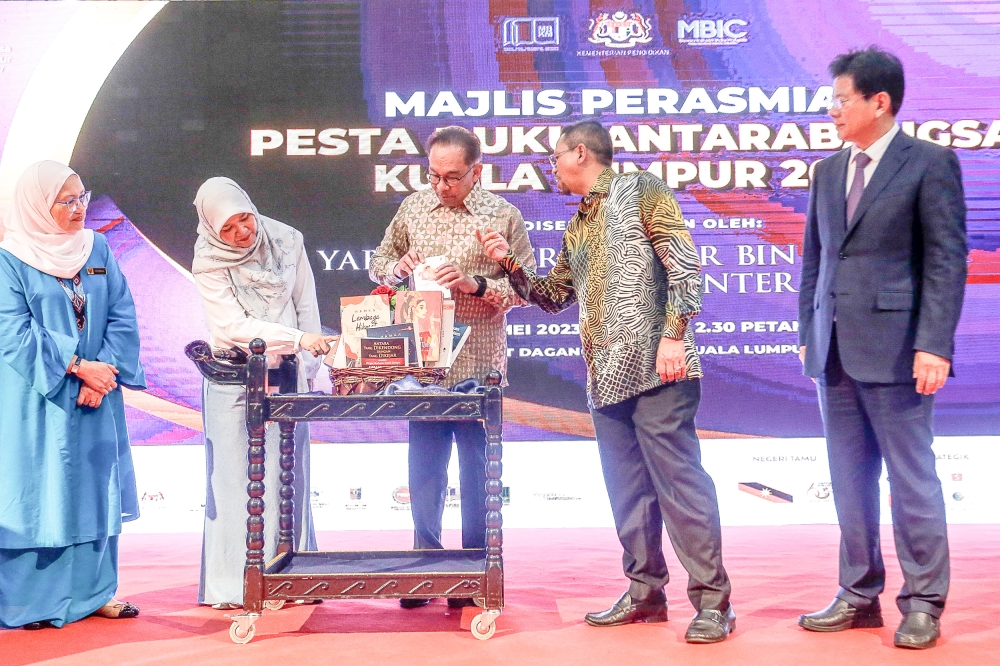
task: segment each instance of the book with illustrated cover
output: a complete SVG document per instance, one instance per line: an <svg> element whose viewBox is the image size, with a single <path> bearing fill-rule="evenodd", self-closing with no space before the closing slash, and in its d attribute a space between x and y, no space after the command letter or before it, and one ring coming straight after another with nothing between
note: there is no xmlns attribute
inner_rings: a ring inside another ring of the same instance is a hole
<svg viewBox="0 0 1000 666"><path fill-rule="evenodd" d="M366 338L404 338L408 340L407 351L407 365L421 367L423 365L421 356L418 352L418 348L416 341L419 337L419 332L417 328L417 324L410 322L411 323L397 324L371 328L367 329Z"/></svg>
<svg viewBox="0 0 1000 666"><path fill-rule="evenodd" d="M455 324L453 329L452 344L452 349L449 360L449 367L455 363L462 348L466 342L471 332L471 326L464 324Z"/></svg>
<svg viewBox="0 0 1000 666"><path fill-rule="evenodd" d="M341 298L341 339L334 362L334 367L357 367L360 362L360 341L365 335L367 329L391 324L390 300L387 294Z"/></svg>
<svg viewBox="0 0 1000 666"><path fill-rule="evenodd" d="M409 340L405 338L361 338L360 343L360 367L407 366Z"/></svg>
<svg viewBox="0 0 1000 666"><path fill-rule="evenodd" d="M441 291L403 291L396 294L395 324L414 323L416 326L422 359L425 365L431 365L440 358L443 300Z"/></svg>

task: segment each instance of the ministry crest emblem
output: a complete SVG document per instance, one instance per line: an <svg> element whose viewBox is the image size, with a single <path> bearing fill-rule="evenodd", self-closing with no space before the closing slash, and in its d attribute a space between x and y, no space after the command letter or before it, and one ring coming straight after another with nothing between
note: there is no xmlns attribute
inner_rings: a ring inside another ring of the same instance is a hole
<svg viewBox="0 0 1000 666"><path fill-rule="evenodd" d="M652 41L652 27L650 21L637 12L627 13L623 11L618 11L612 14L604 12L591 19L589 27L590 35L588 39L591 43L604 45L611 48L630 49L639 44L647 44Z"/></svg>

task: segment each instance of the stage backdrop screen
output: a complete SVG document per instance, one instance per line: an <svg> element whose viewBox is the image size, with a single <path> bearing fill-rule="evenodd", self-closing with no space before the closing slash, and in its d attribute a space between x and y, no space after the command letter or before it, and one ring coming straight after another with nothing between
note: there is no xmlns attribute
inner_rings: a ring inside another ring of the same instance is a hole
<svg viewBox="0 0 1000 666"><path fill-rule="evenodd" d="M189 275L196 233L195 191L208 176L230 176L242 185L262 212L302 231L317 282L324 327L339 329L339 297L369 293L368 262L404 196L427 187L424 142L437 127L460 124L479 135L484 151L483 187L504 197L522 212L541 273L551 268L579 198L555 192L548 158L564 124L591 118L609 126L616 148L615 170L653 172L675 190L703 265L703 310L693 324L705 374L698 426L707 436L820 436L814 384L802 375L797 353L797 294L810 175L816 162L843 148L827 113L832 92L826 67L834 55L876 43L901 57L908 87L898 119L904 133L954 149L961 159L968 208L969 278L954 360L955 376L937 398L936 430L947 435L1000 434L1000 221L1000 19L971 5L937 2L713 0L603 2L598 0L406 1L315 3L81 3L6 3L0 9L0 142L0 198L5 203L15 176L32 160L63 154L95 194L87 223L107 234L128 277L139 308L149 392L129 399L136 443L199 443L200 378L182 354L184 344L207 334L200 302ZM555 317L532 307L508 313L509 377L506 438L565 439L591 436L575 307ZM314 427L314 438L326 441L403 441L406 425Z"/></svg>

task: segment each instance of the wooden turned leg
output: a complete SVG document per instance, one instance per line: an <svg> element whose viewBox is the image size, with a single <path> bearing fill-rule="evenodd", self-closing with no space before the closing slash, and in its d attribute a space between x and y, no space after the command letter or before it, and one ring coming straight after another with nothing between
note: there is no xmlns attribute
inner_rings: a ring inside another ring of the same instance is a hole
<svg viewBox="0 0 1000 666"><path fill-rule="evenodd" d="M485 609L498 611L503 608L502 519L502 432L502 391L500 387L501 378L499 372L492 372L487 380L488 384L484 398L485 408L484 426L487 438L486 455L487 460L486 467L486 509L486 533L487 551L486 562Z"/></svg>
<svg viewBox="0 0 1000 666"><path fill-rule="evenodd" d="M243 603L245 613L261 613L264 593L263 585L264 559L264 527L265 425L265 413L267 362L264 352L266 347L262 340L256 339L249 345L253 354L248 361L247 376L247 409L246 424L249 437L248 460L248 491L247 547Z"/></svg>
<svg viewBox="0 0 1000 666"><path fill-rule="evenodd" d="M277 553L281 554L294 551L294 499L295 433L295 422L281 422L280 427L280 465L281 469L280 478L279 532ZM300 501L308 501L307 497Z"/></svg>

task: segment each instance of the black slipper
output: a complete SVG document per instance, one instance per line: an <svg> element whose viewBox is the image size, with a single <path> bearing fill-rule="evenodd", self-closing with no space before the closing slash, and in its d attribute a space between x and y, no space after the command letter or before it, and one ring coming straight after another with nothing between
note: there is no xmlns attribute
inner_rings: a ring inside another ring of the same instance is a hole
<svg viewBox="0 0 1000 666"><path fill-rule="evenodd" d="M43 620L43 621L32 622L22 625L22 629L31 631L35 630L39 630L47 628L53 628L54 626L51 622Z"/></svg>
<svg viewBox="0 0 1000 666"><path fill-rule="evenodd" d="M131 619L139 616L139 608L133 604L126 601L127 602L110 603L95 611L94 615L111 619Z"/></svg>

